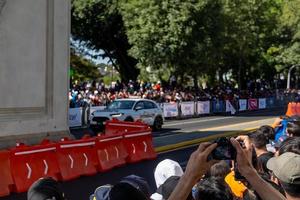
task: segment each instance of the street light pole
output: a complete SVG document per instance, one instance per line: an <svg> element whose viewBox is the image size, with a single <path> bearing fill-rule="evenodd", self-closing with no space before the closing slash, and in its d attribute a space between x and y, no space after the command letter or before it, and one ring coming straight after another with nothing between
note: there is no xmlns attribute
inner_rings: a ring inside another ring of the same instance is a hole
<svg viewBox="0 0 300 200"><path fill-rule="evenodd" d="M298 64L299 65L294 65L291 67L290 68L288 72L287 85L287 89L290 89L290 85L291 73L294 68L300 65Z"/></svg>

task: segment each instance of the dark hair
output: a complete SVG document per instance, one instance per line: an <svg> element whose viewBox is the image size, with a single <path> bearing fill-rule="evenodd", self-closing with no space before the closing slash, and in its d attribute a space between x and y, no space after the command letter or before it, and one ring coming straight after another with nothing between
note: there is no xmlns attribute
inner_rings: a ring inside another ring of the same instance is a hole
<svg viewBox="0 0 300 200"><path fill-rule="evenodd" d="M250 138L255 147L256 148L260 149L262 148L266 148L266 144L268 144L269 140L268 134L266 134L261 130L259 129L249 135Z"/></svg>
<svg viewBox="0 0 300 200"><path fill-rule="evenodd" d="M230 189L229 188L224 182L219 179L215 177L209 177L211 178L204 179L200 181L196 187L195 200L206 200L210 199L217 200L233 200L233 196Z"/></svg>
<svg viewBox="0 0 300 200"><path fill-rule="evenodd" d="M299 199L300 195L300 184L293 184L285 183L280 181L282 187L287 194L293 197L298 197Z"/></svg>
<svg viewBox="0 0 300 200"><path fill-rule="evenodd" d="M220 178L224 180L227 174L228 175L230 172L230 168L228 164L227 165L226 161L220 161L220 162L213 165L210 169L209 174L210 176Z"/></svg>
<svg viewBox="0 0 300 200"><path fill-rule="evenodd" d="M295 137L300 136L300 121L292 121L294 122L289 122L287 125L287 130L286 128L287 133L294 136Z"/></svg>
<svg viewBox="0 0 300 200"><path fill-rule="evenodd" d="M274 140L275 138L275 131L273 127L266 125L262 126L258 129L258 130L262 131L269 141L270 140Z"/></svg>
<svg viewBox="0 0 300 200"><path fill-rule="evenodd" d="M64 195L57 181L52 178L48 177L50 178L42 178L33 183L29 189L27 195L27 199L30 200L38 200L51 199L55 198L57 200L65 200Z"/></svg>
<svg viewBox="0 0 300 200"><path fill-rule="evenodd" d="M281 144L279 148L279 155L284 154L282 153L290 152L295 153L300 155L300 137L289 137L291 138L287 138L285 141L284 140Z"/></svg>
<svg viewBox="0 0 300 200"><path fill-rule="evenodd" d="M118 183L111 189L109 197L110 197L110 200L122 200L126 199L135 200L148 200L148 199L145 194L144 194L140 191L131 185L127 183Z"/></svg>

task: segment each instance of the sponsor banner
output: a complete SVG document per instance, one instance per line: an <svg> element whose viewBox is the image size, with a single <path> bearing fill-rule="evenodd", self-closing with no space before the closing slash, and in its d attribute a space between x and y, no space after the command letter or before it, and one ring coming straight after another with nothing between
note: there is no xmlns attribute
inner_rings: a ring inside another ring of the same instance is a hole
<svg viewBox="0 0 300 200"><path fill-rule="evenodd" d="M248 99L248 109L251 110L257 110L258 108L258 103L257 99Z"/></svg>
<svg viewBox="0 0 300 200"><path fill-rule="evenodd" d="M212 105L212 109L214 113L226 112L225 111L225 104L224 106L225 102L224 101L216 100L214 100Z"/></svg>
<svg viewBox="0 0 300 200"><path fill-rule="evenodd" d="M198 108L197 111L198 114L209 114L210 112L210 101L200 101L196 104L198 104L197 107Z"/></svg>
<svg viewBox="0 0 300 200"><path fill-rule="evenodd" d="M164 103L163 108L164 117L177 117L178 115L178 108L177 103Z"/></svg>
<svg viewBox="0 0 300 200"><path fill-rule="evenodd" d="M267 98L267 107L269 108L273 108L275 105L275 98L271 97L272 98Z"/></svg>
<svg viewBox="0 0 300 200"><path fill-rule="evenodd" d="M182 102L181 105L181 112L183 116L190 116L194 115L195 111L195 103L193 102Z"/></svg>
<svg viewBox="0 0 300 200"><path fill-rule="evenodd" d="M70 108L69 111L69 127L75 127L82 126L82 108Z"/></svg>
<svg viewBox="0 0 300 200"><path fill-rule="evenodd" d="M230 112L233 116L236 112L236 110L233 106L229 100L226 100L226 112Z"/></svg>
<svg viewBox="0 0 300 200"><path fill-rule="evenodd" d="M247 99L239 99L239 111L243 111L247 110Z"/></svg>
<svg viewBox="0 0 300 200"><path fill-rule="evenodd" d="M90 107L90 116L94 111L99 110L103 110L107 107L105 106L93 106L95 107Z"/></svg>
<svg viewBox="0 0 300 200"><path fill-rule="evenodd" d="M260 98L259 101L259 109L265 109L266 107L266 98Z"/></svg>

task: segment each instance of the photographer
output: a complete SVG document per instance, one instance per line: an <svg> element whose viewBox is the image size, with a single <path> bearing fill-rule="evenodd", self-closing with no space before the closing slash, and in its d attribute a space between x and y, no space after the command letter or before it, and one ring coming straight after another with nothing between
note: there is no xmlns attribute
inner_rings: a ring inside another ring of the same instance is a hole
<svg viewBox="0 0 300 200"><path fill-rule="evenodd" d="M236 151L236 160L238 167L238 169L242 176L244 176L254 189L260 196L264 200L280 200L285 199L283 195L262 179L257 172L253 167L251 162L252 158L252 147L248 136L241 136L235 139L231 138L231 142ZM208 161L208 157L217 146L217 144L206 143L202 143L197 150L193 152L188 162L186 170L175 189L169 198L169 200L183 200L187 198L192 188L202 177L210 168L212 164L218 162L214 160ZM244 143L245 148L241 148L239 141Z"/></svg>

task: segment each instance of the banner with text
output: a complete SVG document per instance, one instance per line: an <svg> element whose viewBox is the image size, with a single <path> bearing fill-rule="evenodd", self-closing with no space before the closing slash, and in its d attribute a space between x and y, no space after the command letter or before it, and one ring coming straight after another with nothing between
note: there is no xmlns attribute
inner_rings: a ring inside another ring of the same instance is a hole
<svg viewBox="0 0 300 200"><path fill-rule="evenodd" d="M236 112L236 110L233 106L229 100L226 100L226 112L230 112L233 116Z"/></svg>
<svg viewBox="0 0 300 200"><path fill-rule="evenodd" d="M69 127L78 127L82 125L82 108L70 108L69 111Z"/></svg>
<svg viewBox="0 0 300 200"><path fill-rule="evenodd" d="M251 110L257 110L258 108L258 103L257 99L249 99L248 102L248 109Z"/></svg>
<svg viewBox="0 0 300 200"><path fill-rule="evenodd" d="M177 103L164 103L163 107L164 117L177 117L178 115L178 108Z"/></svg>
<svg viewBox="0 0 300 200"><path fill-rule="evenodd" d="M259 109L266 109L266 98L260 98L259 101Z"/></svg>
<svg viewBox="0 0 300 200"><path fill-rule="evenodd" d="M247 99L239 99L239 111L243 111L247 110Z"/></svg>
<svg viewBox="0 0 300 200"><path fill-rule="evenodd" d="M210 112L210 101L200 101L196 104L198 104L197 107L198 108L197 111L198 114L209 114Z"/></svg>
<svg viewBox="0 0 300 200"><path fill-rule="evenodd" d="M212 109L213 113L220 113L225 112L226 109L224 104L226 103L223 101L218 100L214 100L212 103Z"/></svg>
<svg viewBox="0 0 300 200"><path fill-rule="evenodd" d="M193 102L182 102L181 105L181 112L183 116L191 116L195 114L195 103Z"/></svg>

